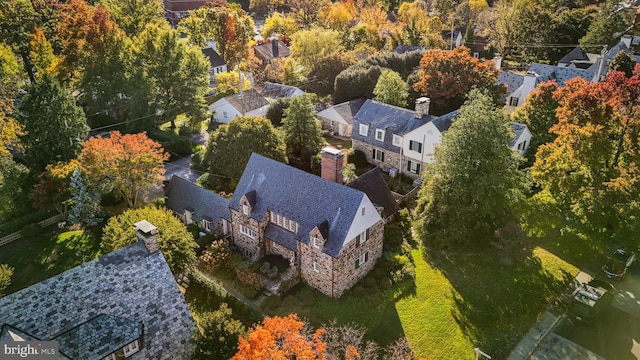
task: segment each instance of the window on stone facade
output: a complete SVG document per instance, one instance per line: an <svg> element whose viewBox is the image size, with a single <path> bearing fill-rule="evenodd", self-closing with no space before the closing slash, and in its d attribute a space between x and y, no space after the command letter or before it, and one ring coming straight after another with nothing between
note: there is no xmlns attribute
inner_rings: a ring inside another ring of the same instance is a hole
<svg viewBox="0 0 640 360"><path fill-rule="evenodd" d="M402 137L399 136L394 134L393 137L392 144L395 146L401 146L402 144Z"/></svg>
<svg viewBox="0 0 640 360"><path fill-rule="evenodd" d="M384 141L385 131L385 130L380 129L376 129L375 134L375 139L379 141Z"/></svg>
<svg viewBox="0 0 640 360"><path fill-rule="evenodd" d="M139 347L138 340L135 340L135 341L127 345L123 348L125 358L126 358L134 354L139 351Z"/></svg>
<svg viewBox="0 0 640 360"><path fill-rule="evenodd" d="M320 239L315 236L313 236L312 239L312 243L314 248L319 249L320 249Z"/></svg>
<svg viewBox="0 0 640 360"><path fill-rule="evenodd" d="M409 160L408 162L407 160L407 171L408 171L415 174L420 174L421 167L419 162L413 162Z"/></svg>
<svg viewBox="0 0 640 360"><path fill-rule="evenodd" d="M368 252L364 252L355 262L355 268L357 269L362 265L368 261Z"/></svg>
<svg viewBox="0 0 640 360"><path fill-rule="evenodd" d="M368 125L362 124L360 124L359 127L359 134L362 136L367 136L368 134Z"/></svg>
<svg viewBox="0 0 640 360"><path fill-rule="evenodd" d="M105 357L103 360L116 360L116 358L115 353L113 354L111 354Z"/></svg>
<svg viewBox="0 0 640 360"><path fill-rule="evenodd" d="M255 239L256 233L251 229L243 225L240 225L240 233L244 235L253 239Z"/></svg>
<svg viewBox="0 0 640 360"><path fill-rule="evenodd" d="M319 271L319 266L317 262L315 261L313 261L313 269L315 272L319 272L320 270Z"/></svg>
<svg viewBox="0 0 640 360"><path fill-rule="evenodd" d="M242 210L243 214L248 216L250 213L250 207L247 205L242 205Z"/></svg>
<svg viewBox="0 0 640 360"><path fill-rule="evenodd" d="M360 246L360 245L368 240L369 236L369 229L367 229L355 237L356 243L356 247Z"/></svg>
<svg viewBox="0 0 640 360"><path fill-rule="evenodd" d="M377 149L373 149L373 159L377 160L378 161L384 162L384 155L385 155L383 151Z"/></svg>

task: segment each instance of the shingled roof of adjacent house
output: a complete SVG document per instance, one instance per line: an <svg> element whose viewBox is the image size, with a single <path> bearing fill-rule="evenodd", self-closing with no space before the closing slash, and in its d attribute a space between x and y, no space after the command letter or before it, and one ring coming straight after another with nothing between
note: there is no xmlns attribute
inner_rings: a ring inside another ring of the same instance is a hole
<svg viewBox="0 0 640 360"><path fill-rule="evenodd" d="M0 324L2 328L1 341L14 340L22 334L29 334L28 338L43 340L58 340L60 353L72 359L101 359L140 337L140 351L130 359L190 359L195 323L175 280L161 252L149 253L142 240L133 244L76 267L17 292L0 298Z"/></svg>
<svg viewBox="0 0 640 360"><path fill-rule="evenodd" d="M203 219L216 222L220 219L230 220L230 216L228 208L229 200L213 192L203 188L189 181L178 176L174 175L171 179L167 188L167 207L172 210L183 215L185 210L193 211L195 219Z"/></svg>
<svg viewBox="0 0 640 360"><path fill-rule="evenodd" d="M564 86L566 81L576 77L580 77L590 82L594 77L596 73L595 71L574 68L562 67L551 65L536 63L532 63L528 69L528 73L534 73L537 75L536 84L544 81L555 80L560 87Z"/></svg>
<svg viewBox="0 0 640 360"><path fill-rule="evenodd" d="M527 127L525 124L518 123L514 122L511 122L511 126L514 133L514 137L511 139L510 146L512 149L516 144L516 142L520 137Z"/></svg>
<svg viewBox="0 0 640 360"><path fill-rule="evenodd" d="M260 221L272 211L298 223L299 228L296 234L286 231L280 231L276 226L267 226L265 235L284 246L291 247L297 241L309 243L309 231L326 221L329 225L328 238L322 251L337 259L346 239L349 230L362 202L366 196L363 192L330 181L260 155L253 152L250 158L230 202L230 208L240 211L239 201L245 194L255 191L255 205L252 210L251 217Z"/></svg>
<svg viewBox="0 0 640 360"><path fill-rule="evenodd" d="M581 46L577 46L567 54L561 58L558 62L559 64L563 63L568 64L572 62L573 61L586 61L590 60L588 56L580 47Z"/></svg>
<svg viewBox="0 0 640 360"><path fill-rule="evenodd" d="M398 147L392 145L392 136L395 134L401 136L421 126L436 118L431 115L425 115L419 119L415 117L415 111L390 105L367 99L356 115L354 120L361 124L369 125L368 136L361 136L358 129L354 129L352 135L352 139L367 142L374 140L375 129L385 129L385 137L383 142L376 141L376 146L392 151L397 151Z"/></svg>
<svg viewBox="0 0 640 360"><path fill-rule="evenodd" d="M517 90L522 84L524 80L524 75L515 73L508 71L501 71L498 75L497 83L506 85L507 87L506 95L508 96Z"/></svg>
<svg viewBox="0 0 640 360"><path fill-rule="evenodd" d="M274 57L273 50L273 46L272 42L268 42L263 44L253 46L253 49L256 55L260 60L265 61L271 61ZM290 50L282 41L278 41L276 45L277 45L278 54L278 58L284 57L288 57L290 54Z"/></svg>
<svg viewBox="0 0 640 360"><path fill-rule="evenodd" d="M203 54L209 61L211 69L220 66L225 65L226 63L216 51L212 48L205 48L201 50Z"/></svg>
<svg viewBox="0 0 640 360"><path fill-rule="evenodd" d="M381 169L376 167L346 185L357 190L364 192L374 204L383 208L382 215L385 219L394 214L398 211L399 207L392 195L390 190L382 175Z"/></svg>
<svg viewBox="0 0 640 360"><path fill-rule="evenodd" d="M303 91L296 87L292 86L274 83L270 82L266 82L261 92L262 96L272 99L283 98L289 98L293 96L298 91Z"/></svg>
<svg viewBox="0 0 640 360"><path fill-rule="evenodd" d="M250 111L258 109L264 106L269 104L267 100L259 93L254 89L245 90L242 94L235 94L223 98L237 110L243 114Z"/></svg>
<svg viewBox="0 0 640 360"><path fill-rule="evenodd" d="M348 125L352 125L355 116L365 102L366 98L358 98L329 107L318 112L316 115L318 118L333 119L337 118L331 114L337 114L339 118L343 120L343 124Z"/></svg>

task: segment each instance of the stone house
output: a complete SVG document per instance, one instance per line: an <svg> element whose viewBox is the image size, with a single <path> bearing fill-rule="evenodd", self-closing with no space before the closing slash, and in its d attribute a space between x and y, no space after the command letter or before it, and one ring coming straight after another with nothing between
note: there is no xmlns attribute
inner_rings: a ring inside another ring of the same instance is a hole
<svg viewBox="0 0 640 360"><path fill-rule="evenodd" d="M186 225L193 224L197 225L204 231L219 237L224 236L230 233L230 220L228 208L229 204L229 200L213 192L203 188L189 181L178 176L174 175L171 179L165 190L166 194L166 206L173 211L176 216Z"/></svg>
<svg viewBox="0 0 640 360"><path fill-rule="evenodd" d="M346 137L352 137L353 119L364 103L366 99L360 98L331 106L316 113L315 117L320 120L322 129L329 131L332 135L336 135Z"/></svg>
<svg viewBox="0 0 640 360"><path fill-rule="evenodd" d="M31 341L58 341L59 359L134 359L190 359L193 347L192 338L196 329L195 322L175 280L159 248L156 228L144 220L134 224L138 242L71 269L0 299L0 342Z"/></svg>
<svg viewBox="0 0 640 360"><path fill-rule="evenodd" d="M231 217L233 241L248 258L255 261L268 254L276 254L288 259L297 267L301 277L307 284L332 297L339 297L372 269L376 261L382 254L384 223L380 211L364 192L319 177L254 153L251 157L237 186L229 205ZM338 156L333 160L342 164L342 157ZM335 166L336 171L341 170L342 166Z"/></svg>

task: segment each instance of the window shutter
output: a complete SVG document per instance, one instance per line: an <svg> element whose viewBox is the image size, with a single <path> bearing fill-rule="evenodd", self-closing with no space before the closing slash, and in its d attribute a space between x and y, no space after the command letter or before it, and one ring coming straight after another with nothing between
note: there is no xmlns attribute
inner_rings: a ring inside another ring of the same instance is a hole
<svg viewBox="0 0 640 360"><path fill-rule="evenodd" d="M420 165L418 162L416 165L416 174L419 174L420 172Z"/></svg>
<svg viewBox="0 0 640 360"><path fill-rule="evenodd" d="M374 159L376 159L376 151L374 148L372 151L372 159L376 160Z"/></svg>
<svg viewBox="0 0 640 360"><path fill-rule="evenodd" d="M365 240L368 240L369 238L369 228L367 228L365 233L366 235L364 236L366 236Z"/></svg>
<svg viewBox="0 0 640 360"><path fill-rule="evenodd" d="M410 140L409 145L409 149L412 150L413 150L413 142L414 141Z"/></svg>
<svg viewBox="0 0 640 360"><path fill-rule="evenodd" d="M418 144L418 150L417 148L418 153L422 153L422 143L418 143L417 146Z"/></svg>
<svg viewBox="0 0 640 360"><path fill-rule="evenodd" d="M360 259L356 259L355 264L355 268L358 269L360 265L359 260Z"/></svg>
<svg viewBox="0 0 640 360"><path fill-rule="evenodd" d="M384 154L385 156L384 152L381 152L381 160L380 161L384 162L385 161L384 158Z"/></svg>
<svg viewBox="0 0 640 360"><path fill-rule="evenodd" d="M411 162L409 159L407 162L407 171L411 171Z"/></svg>
<svg viewBox="0 0 640 360"><path fill-rule="evenodd" d="M356 238L356 247L359 247L360 245L360 236L359 234Z"/></svg>
<svg viewBox="0 0 640 360"><path fill-rule="evenodd" d="M365 253L365 258L364 262L367 262L368 260L368 252Z"/></svg>

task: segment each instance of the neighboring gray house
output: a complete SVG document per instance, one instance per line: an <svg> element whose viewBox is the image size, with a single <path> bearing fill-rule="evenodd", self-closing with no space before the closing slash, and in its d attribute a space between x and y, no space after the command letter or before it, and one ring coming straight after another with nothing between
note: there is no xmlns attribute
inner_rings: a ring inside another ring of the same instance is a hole
<svg viewBox="0 0 640 360"><path fill-rule="evenodd" d="M393 216L399 209L398 204L394 198L383 176L380 168L375 167L366 173L360 176L346 185L347 186L360 191L364 192L378 209L386 223L391 220Z"/></svg>
<svg viewBox="0 0 640 360"><path fill-rule="evenodd" d="M221 236L229 234L229 200L213 192L203 188L185 179L174 175L171 179L166 190L166 206L170 209L187 225L194 223L206 232Z"/></svg>
<svg viewBox="0 0 640 360"><path fill-rule="evenodd" d="M364 103L366 99L362 98L359 98L332 106L320 111L315 114L316 118L320 120L323 129L328 131L333 135L348 137L351 137L352 133L353 121L356 114L360 109Z"/></svg>
<svg viewBox="0 0 640 360"><path fill-rule="evenodd" d="M259 59L264 66L271 63L273 59L290 56L290 49L281 41L275 39L271 39L262 44L256 45L253 48L255 56Z"/></svg>
<svg viewBox="0 0 640 360"><path fill-rule="evenodd" d="M192 337L196 328L195 322L158 245L156 228L145 220L135 224L138 242L105 255L14 293L0 298L0 341L21 341L25 340L58 341L61 359L87 360L144 359L189 359L193 348Z"/></svg>

